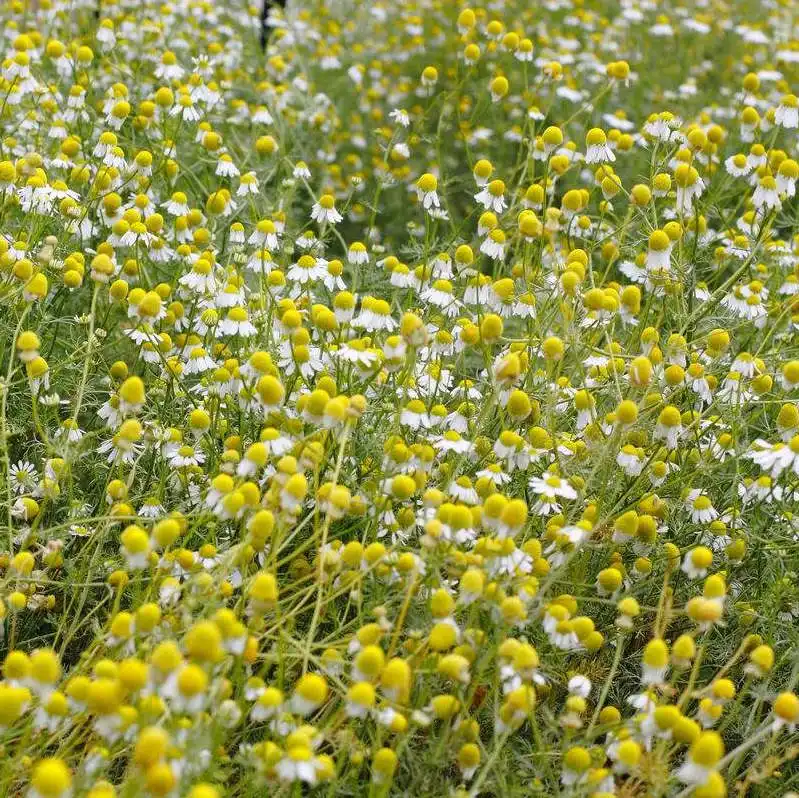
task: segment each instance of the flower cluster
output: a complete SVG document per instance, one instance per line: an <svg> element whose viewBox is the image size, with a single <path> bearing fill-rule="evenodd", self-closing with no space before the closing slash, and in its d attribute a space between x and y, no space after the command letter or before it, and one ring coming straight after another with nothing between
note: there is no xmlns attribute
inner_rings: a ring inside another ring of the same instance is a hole
<svg viewBox="0 0 799 798"><path fill-rule="evenodd" d="M268 47L259 49L260 8L209 2L10 0L1 11L0 116L0 719L0 794L46 798L397 795L723 796L776 793L797 779L799 581L799 81L799 29L790 3L675 2L667 15L647 0L454 3L447 0L291 2L267 16Z"/></svg>

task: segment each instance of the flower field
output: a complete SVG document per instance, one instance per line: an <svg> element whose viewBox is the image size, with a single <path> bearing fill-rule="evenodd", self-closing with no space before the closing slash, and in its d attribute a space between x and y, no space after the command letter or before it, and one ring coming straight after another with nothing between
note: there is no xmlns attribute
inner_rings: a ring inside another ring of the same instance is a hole
<svg viewBox="0 0 799 798"><path fill-rule="evenodd" d="M799 196L799 14L792 0L686 0L664 5L645 0L493 0L472 7L453 0L291 0L270 10L262 52L261 7L233 0L6 0L0 14L0 795L31 798L254 798L258 796L704 798L789 795L799 790Z"/></svg>

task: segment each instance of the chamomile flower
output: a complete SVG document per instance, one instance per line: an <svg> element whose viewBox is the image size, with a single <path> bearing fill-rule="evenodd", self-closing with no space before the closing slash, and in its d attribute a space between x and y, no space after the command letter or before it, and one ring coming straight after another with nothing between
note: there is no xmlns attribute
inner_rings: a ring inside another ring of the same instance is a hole
<svg viewBox="0 0 799 798"><path fill-rule="evenodd" d="M593 128L586 134L586 150L585 161L587 164L615 162L615 157L607 142L607 137L604 131L599 128Z"/></svg>
<svg viewBox="0 0 799 798"><path fill-rule="evenodd" d="M343 217L335 207L335 198L329 194L323 194L313 206L311 214L312 219L320 224L326 223L329 224L336 224L342 221Z"/></svg>
<svg viewBox="0 0 799 798"><path fill-rule="evenodd" d="M440 208L440 201L437 193L438 181L434 174L428 173L424 173L417 181L416 186L416 190L418 198L425 210L430 211L430 210Z"/></svg>
<svg viewBox="0 0 799 798"><path fill-rule="evenodd" d="M775 123L787 129L791 129L799 127L799 99L793 94L784 94L781 100L775 111L774 116Z"/></svg>
<svg viewBox="0 0 799 798"><path fill-rule="evenodd" d="M505 191L505 183L501 180L496 179L486 183L481 191L475 195L475 199L484 208L495 213L502 213L506 207L506 203L504 195Z"/></svg>

